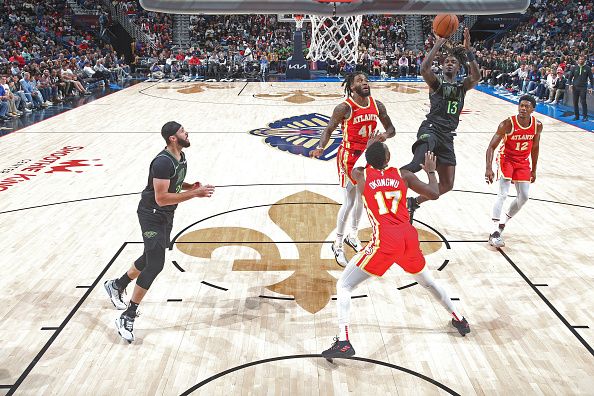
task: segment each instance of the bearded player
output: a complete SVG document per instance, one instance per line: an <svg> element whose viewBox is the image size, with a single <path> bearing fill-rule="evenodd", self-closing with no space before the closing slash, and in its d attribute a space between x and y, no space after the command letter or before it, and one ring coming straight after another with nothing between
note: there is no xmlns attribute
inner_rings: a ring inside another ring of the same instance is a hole
<svg viewBox="0 0 594 396"><path fill-rule="evenodd" d="M433 151L437 158L437 172L439 176L439 196L453 189L456 165L456 158L454 148L454 141L455 131L459 124L460 115L463 108L466 93L480 81L480 73L474 52L470 46L470 34L467 27L464 32L464 45L448 49L443 62L443 75L437 76L431 69L434 58L447 39L437 36L434 46L424 59L421 66L421 74L424 80L429 87L430 110L420 127L417 136L418 140L412 146L413 160L402 168L414 173L420 171L424 156L427 151ZM415 212L428 197L422 195L417 197L408 197L407 204L411 223ZM470 74L461 81L457 80L458 73L462 65L468 64Z"/></svg>
<svg viewBox="0 0 594 396"><path fill-rule="evenodd" d="M344 251L345 243L357 252L361 250L362 246L358 236L358 227L363 207L360 194L356 193L356 182L352 177L351 173L355 163L365 149L370 136L376 133L377 122L378 118L385 129L384 133L379 134L380 142L395 136L395 129L388 115L384 105L370 96L370 89L368 79L365 73L357 72L347 76L343 84L345 90L346 100L335 108L328 124L322 134L317 148L310 153L312 157L319 158L323 153L333 131L341 124L343 139L338 151L337 158L338 171L340 183L344 190L344 199L337 218L336 239L332 246L332 250L339 265L343 267L348 263ZM350 214L351 216L351 231L345 238L345 228Z"/></svg>
<svg viewBox="0 0 594 396"><path fill-rule="evenodd" d="M495 175L492 169L493 155L499 144L503 141L497 161L499 168L499 189L498 196L493 208L492 217L494 224L494 231L490 234L489 243L496 248L505 246L502 234L506 224L512 217L516 215L529 198L529 192L530 184L536 180L536 174L539 151L540 136L543 128L542 123L532 116L536 103L534 97L526 95L520 98L518 108L518 114L511 117L501 122L486 151L486 166L485 179L488 184L492 183ZM503 219L501 217L502 208L512 183L516 186L517 195L511 203Z"/></svg>
<svg viewBox="0 0 594 396"><path fill-rule="evenodd" d="M456 309L447 293L433 278L425 265L425 259L421 250L417 231L410 223L405 199L408 188L429 197L436 197L439 193L438 183L435 175L436 159L432 152L427 152L422 167L428 175L429 183L423 183L414 173L404 170L400 173L397 168L389 167L390 153L386 145L380 142L374 142L367 149L362 157L355 165L352 175L356 179L358 194L362 195L369 219L373 229L373 234L365 249L353 257L346 267L337 283L337 299L339 330L339 336L328 350L322 352L322 356L329 360L336 358L353 356L355 352L349 340L349 318L351 293L363 282L372 276L381 276L395 263L414 277L415 281L428 290L444 307L452 317L451 323L463 337L471 331L468 322Z"/></svg>

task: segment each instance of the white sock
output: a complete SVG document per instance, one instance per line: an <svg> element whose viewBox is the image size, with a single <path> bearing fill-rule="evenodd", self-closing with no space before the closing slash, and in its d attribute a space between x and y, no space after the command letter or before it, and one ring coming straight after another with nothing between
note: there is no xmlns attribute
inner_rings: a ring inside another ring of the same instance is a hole
<svg viewBox="0 0 594 396"><path fill-rule="evenodd" d="M344 324L346 325L340 325L340 330L339 341L347 341L349 340L348 331L348 325Z"/></svg>
<svg viewBox="0 0 594 396"><path fill-rule="evenodd" d="M336 238L335 243L334 243L337 248L341 248L343 247L343 243L344 235L342 234L336 234Z"/></svg>

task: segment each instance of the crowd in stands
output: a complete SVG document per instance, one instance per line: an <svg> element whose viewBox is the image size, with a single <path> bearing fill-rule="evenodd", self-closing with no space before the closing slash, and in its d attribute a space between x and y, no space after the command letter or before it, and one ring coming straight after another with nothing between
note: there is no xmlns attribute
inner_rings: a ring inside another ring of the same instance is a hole
<svg viewBox="0 0 594 396"><path fill-rule="evenodd" d="M586 67L592 67L594 63L594 11L592 2L584 0L533 0L528 12L530 16L528 20L508 33L500 41L493 43L475 43L483 83L520 94L528 93L534 95L537 101L554 104L559 104L568 85L573 83L572 67L576 65L579 55L586 56Z"/></svg>
<svg viewBox="0 0 594 396"><path fill-rule="evenodd" d="M5 0L0 3L0 117L1 122L59 103L73 96L88 95L90 89L129 76L129 67L111 46L104 44L84 30L73 26L67 21L70 11L64 0Z"/></svg>
<svg viewBox="0 0 594 396"><path fill-rule="evenodd" d="M184 52L172 51L168 48L152 54L150 71L158 78L165 76L171 78L192 77L199 75L218 79L222 76L232 77L248 73L258 73L263 74L271 72L284 73L287 60L292 54L294 23L277 21L277 15L191 15L190 20L190 27L192 47ZM360 33L359 50L360 57L356 65L333 62L318 62L318 69L325 69L331 74L344 74L356 69L363 70L372 74L397 76L418 73L420 63L417 54L405 50L406 34L403 16L379 16L364 16ZM306 24L304 30L304 40L308 45L310 40L310 32Z"/></svg>
<svg viewBox="0 0 594 396"><path fill-rule="evenodd" d="M89 88L125 77L130 73L130 68L112 48L91 34L71 25L68 17L70 10L64 0L0 0L0 74L2 81L0 108L0 120L21 115L62 101L70 96L88 94ZM148 35L153 45L148 46L139 41L134 43L132 50L136 58L132 66L140 66L142 58L148 73L157 78L191 78L201 76L218 79L273 72L283 73L288 58L292 56L294 23L279 21L276 15L192 15L190 19L191 47L183 50L176 49L172 40L172 17L167 14L145 11L136 0L110 0L113 6L124 13ZM586 55L588 68L593 65L594 32L594 12L592 2L584 0L533 0L528 13L529 19L496 42L474 42L483 83L520 94L530 93L540 101L557 104L573 77L570 71L580 54ZM425 51L414 52L406 49L406 32L403 16L365 15L360 32L359 58L356 64L339 63L335 61L318 62L317 67L334 76L360 70L376 76L395 77L418 75ZM101 0L77 0L80 7L104 12ZM304 25L306 45L310 41L308 25ZM425 50L432 46L432 35L428 33Z"/></svg>

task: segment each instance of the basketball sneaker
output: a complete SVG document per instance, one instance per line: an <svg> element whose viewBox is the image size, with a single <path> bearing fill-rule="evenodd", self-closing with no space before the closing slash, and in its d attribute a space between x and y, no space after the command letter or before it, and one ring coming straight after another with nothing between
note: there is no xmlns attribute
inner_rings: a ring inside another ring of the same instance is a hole
<svg viewBox="0 0 594 396"><path fill-rule="evenodd" d="M348 261L346 258L343 247L340 247L336 246L336 243L333 243L331 247L335 257L337 263L342 267L346 267L347 263L348 265Z"/></svg>
<svg viewBox="0 0 594 396"><path fill-rule="evenodd" d="M118 334L129 343L132 343L134 340L133 327L135 318L141 314L138 312L131 312L125 311L122 315L115 320L116 329L118 330Z"/></svg>
<svg viewBox="0 0 594 396"><path fill-rule="evenodd" d="M107 293L112 303L116 309L120 310L124 310L127 308L127 304L123 300L123 294L125 293L125 289L123 290L119 290L116 285L114 280L109 280L104 282L104 286Z"/></svg>
<svg viewBox="0 0 594 396"><path fill-rule="evenodd" d="M489 244L494 247L497 248L504 247L505 243L500 232L498 231L494 231L489 237Z"/></svg>
<svg viewBox="0 0 594 396"><path fill-rule="evenodd" d="M334 342L332 346L328 349L322 352L323 357L330 362L335 358L346 358L351 357L355 355L355 351L349 340L343 341L339 341L338 337L334 337Z"/></svg>
<svg viewBox="0 0 594 396"><path fill-rule="evenodd" d="M462 320L455 320L453 317L451 321L452 324L458 331L463 337L467 334L470 333L470 328L468 322L463 316Z"/></svg>
<svg viewBox="0 0 594 396"><path fill-rule="evenodd" d="M408 197L407 200L407 207L409 214L410 223L412 224L413 222L414 214L417 209L421 207L420 206L417 201L415 197Z"/></svg>
<svg viewBox="0 0 594 396"><path fill-rule="evenodd" d="M349 246L356 252L360 252L363 248L362 244L357 235L348 235L343 240L344 244L348 245Z"/></svg>

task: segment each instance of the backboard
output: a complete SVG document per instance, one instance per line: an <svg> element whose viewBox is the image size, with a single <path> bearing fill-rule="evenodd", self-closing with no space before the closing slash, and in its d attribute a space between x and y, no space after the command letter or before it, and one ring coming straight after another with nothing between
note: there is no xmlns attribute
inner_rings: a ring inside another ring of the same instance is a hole
<svg viewBox="0 0 594 396"><path fill-rule="evenodd" d="M314 0L245 0L241 1L233 0L140 0L141 5L148 10L171 13L205 14L306 14L347 16L348 15L369 14L427 14L450 13L472 15L500 14L525 11L529 5L530 0L355 0L348 2L321 2Z"/></svg>

